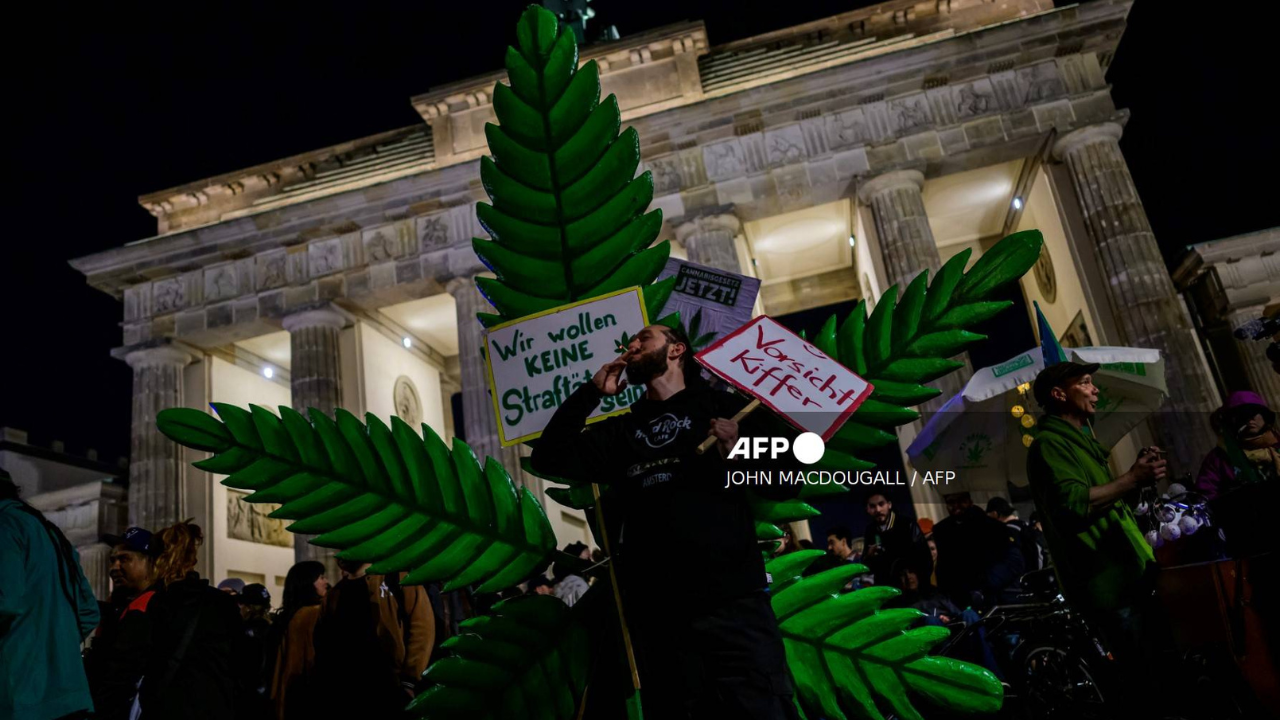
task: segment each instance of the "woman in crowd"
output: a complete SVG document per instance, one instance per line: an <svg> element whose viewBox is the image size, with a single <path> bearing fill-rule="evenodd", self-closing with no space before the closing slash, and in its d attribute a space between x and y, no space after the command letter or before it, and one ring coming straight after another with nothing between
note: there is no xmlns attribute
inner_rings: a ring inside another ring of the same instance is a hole
<svg viewBox="0 0 1280 720"><path fill-rule="evenodd" d="M1269 516L1280 497L1280 439L1274 427L1275 415L1262 397L1253 392L1239 391L1231 394L1226 403L1213 415L1220 439L1219 444L1204 458L1196 483L1196 489L1210 500L1215 522L1224 532L1231 555L1239 556L1268 551L1274 543Z"/></svg>
<svg viewBox="0 0 1280 720"><path fill-rule="evenodd" d="M320 690L309 686L314 674L315 657L314 634L321 612L321 602L329 588L324 565L317 561L303 561L294 565L287 573L281 608L273 623L278 643L271 685L277 720L321 717L314 713L323 707Z"/></svg>
<svg viewBox="0 0 1280 720"><path fill-rule="evenodd" d="M184 521L163 530L157 535L163 549L155 563L156 583L159 587L149 609L152 637L139 694L143 720L172 718L220 720L234 716L235 678L233 667L233 646L240 632L241 618L234 598L216 589L194 571L203 536L200 526Z"/></svg>

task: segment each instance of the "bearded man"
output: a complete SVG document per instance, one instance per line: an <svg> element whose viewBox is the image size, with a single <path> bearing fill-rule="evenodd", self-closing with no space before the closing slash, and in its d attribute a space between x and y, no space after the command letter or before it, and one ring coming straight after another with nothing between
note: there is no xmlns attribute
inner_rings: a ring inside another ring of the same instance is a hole
<svg viewBox="0 0 1280 720"><path fill-rule="evenodd" d="M606 364L559 407L535 447L530 461L538 473L610 485L613 489L604 506L618 538L614 556L639 664L645 714L661 718L726 717L776 720L796 718L780 635L767 592L768 583L747 492L757 491L777 499L796 495L800 486L774 484L749 488L726 482L726 470L762 466L726 458L739 437L739 424L729 419L747 402L736 394L709 389L691 355L691 344L681 329L652 324L639 331L620 358ZM602 398L618 394L628 383L647 387L644 396L633 403L629 413L584 426ZM743 419L743 436L796 435L763 410ZM700 455L696 448L711 435L717 447Z"/></svg>

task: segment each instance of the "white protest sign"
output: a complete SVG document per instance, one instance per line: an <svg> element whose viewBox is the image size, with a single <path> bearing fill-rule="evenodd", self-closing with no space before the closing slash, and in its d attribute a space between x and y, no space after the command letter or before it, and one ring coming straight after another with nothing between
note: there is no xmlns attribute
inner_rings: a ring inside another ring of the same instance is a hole
<svg viewBox="0 0 1280 720"><path fill-rule="evenodd" d="M715 374L759 400L802 430L817 433L827 441L870 394L873 386L795 334L767 316L760 316L697 354L696 359Z"/></svg>
<svg viewBox="0 0 1280 720"><path fill-rule="evenodd" d="M675 258L670 258L656 281L675 276L676 281L671 295L659 314L658 319L678 311L691 339L697 347L719 338L751 320L752 312L760 287L760 280ZM709 338L700 344L702 337Z"/></svg>
<svg viewBox="0 0 1280 720"><path fill-rule="evenodd" d="M580 385L591 380L600 367L619 356L618 348L625 332L630 338L648 323L640 288L633 288L552 309L490 328L486 338L486 364L501 444L505 447L538 437L560 404ZM628 387L617 395L604 398L587 421L592 422L623 411L644 393L643 386Z"/></svg>

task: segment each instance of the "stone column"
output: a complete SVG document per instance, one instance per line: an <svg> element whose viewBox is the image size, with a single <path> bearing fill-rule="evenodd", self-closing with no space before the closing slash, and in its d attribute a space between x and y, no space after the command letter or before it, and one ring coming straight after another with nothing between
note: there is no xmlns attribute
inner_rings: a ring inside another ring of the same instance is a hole
<svg viewBox="0 0 1280 720"><path fill-rule="evenodd" d="M1053 154L1068 166L1087 233L1105 279L1105 285L1123 346L1159 349L1165 360L1170 399L1152 427L1162 447L1170 452L1171 471L1176 476L1186 472L1195 473L1206 451L1213 445L1215 437L1207 418L1217 402L1207 370L1198 351L1198 342L1186 309L1178 297L1118 143L1122 130L1120 124L1110 122L1074 130L1056 141Z"/></svg>
<svg viewBox="0 0 1280 720"><path fill-rule="evenodd" d="M1264 341L1242 340L1235 339L1236 344L1250 387L1267 401L1272 408L1280 408L1280 376L1273 369L1272 364L1265 354L1270 343L1269 339ZM1227 318L1232 331L1262 316L1263 305L1235 310Z"/></svg>
<svg viewBox="0 0 1280 720"><path fill-rule="evenodd" d="M345 317L331 308L318 308L287 316L283 321L284 328L290 333L292 404L295 410L305 413L308 408L315 408L332 416L333 410L341 405L341 359L339 345L339 335L346 323Z"/></svg>
<svg viewBox="0 0 1280 720"><path fill-rule="evenodd" d="M879 175L861 184L858 190L859 201L871 207L880 251L886 274L885 287L897 285L899 299L910 282L923 270L930 270L931 276L943 265L925 210L921 193L924 182L924 174L915 170L898 170ZM941 390L943 394L917 407L925 419L963 388L972 373L966 353L954 358L965 363L965 367L928 384Z"/></svg>
<svg viewBox="0 0 1280 720"><path fill-rule="evenodd" d="M341 406L341 361L339 335L346 322L345 317L330 307L321 307L286 316L282 324L290 334L290 366L292 407L306 416L311 407L332 416L335 409ZM336 577L336 565L333 560L334 550L310 545L307 541L310 536L295 534L295 561L316 560L325 563L331 577Z"/></svg>
<svg viewBox="0 0 1280 720"><path fill-rule="evenodd" d="M675 239L685 246L688 261L738 274L743 273L734 240L741 230L741 224L738 218L730 212L723 212L694 217L677 226Z"/></svg>
<svg viewBox="0 0 1280 720"><path fill-rule="evenodd" d="M861 184L858 190L859 201L871 207L886 275L885 286L899 285L899 294L918 273L925 269L935 272L941 267L941 260L924 206L921 192L924 182L923 173L913 170L900 170L879 175Z"/></svg>
<svg viewBox="0 0 1280 720"><path fill-rule="evenodd" d="M129 525L142 527L155 532L182 519L181 481L183 465L178 445L161 434L156 425L157 415L161 410L183 406L183 368L192 360L188 353L168 344L129 352L124 359L133 371L129 506Z"/></svg>
<svg viewBox="0 0 1280 720"><path fill-rule="evenodd" d="M101 601L108 601L110 596L109 559L112 548L104 543L94 543L90 545L77 547L81 567L96 598Z"/></svg>
<svg viewBox="0 0 1280 720"><path fill-rule="evenodd" d="M525 486L543 503L541 479L527 475L521 471L520 459L524 453L523 446L501 447L482 351L486 341L483 327L475 316L479 312L496 312L478 289L472 277L457 277L448 281L446 289L455 298L459 339L459 357L464 425L461 429L466 442L483 465L487 456L500 462L517 484Z"/></svg>

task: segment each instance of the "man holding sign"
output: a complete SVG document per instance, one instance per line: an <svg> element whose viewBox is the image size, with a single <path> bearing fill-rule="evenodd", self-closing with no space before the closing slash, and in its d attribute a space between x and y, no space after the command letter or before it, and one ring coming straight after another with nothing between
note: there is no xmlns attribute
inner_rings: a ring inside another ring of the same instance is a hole
<svg viewBox="0 0 1280 720"><path fill-rule="evenodd" d="M741 426L731 418L746 404L745 398L707 387L691 354L691 344L682 330L650 324L631 339L625 354L604 366L559 406L532 454L533 469L545 474L611 485L618 500L610 510L621 512L620 545L615 555L633 637L638 643L645 713L656 718L727 717L776 720L796 718L781 639L766 590L767 580L745 486L725 487L726 468L757 468L757 464L725 459L740 435L795 435L764 411L743 419ZM628 384L647 388L628 414L612 417L583 430L587 419L603 399L624 391ZM752 490L779 499L797 495L800 485L755 486ZM711 436L717 447L701 454L697 447Z"/></svg>

